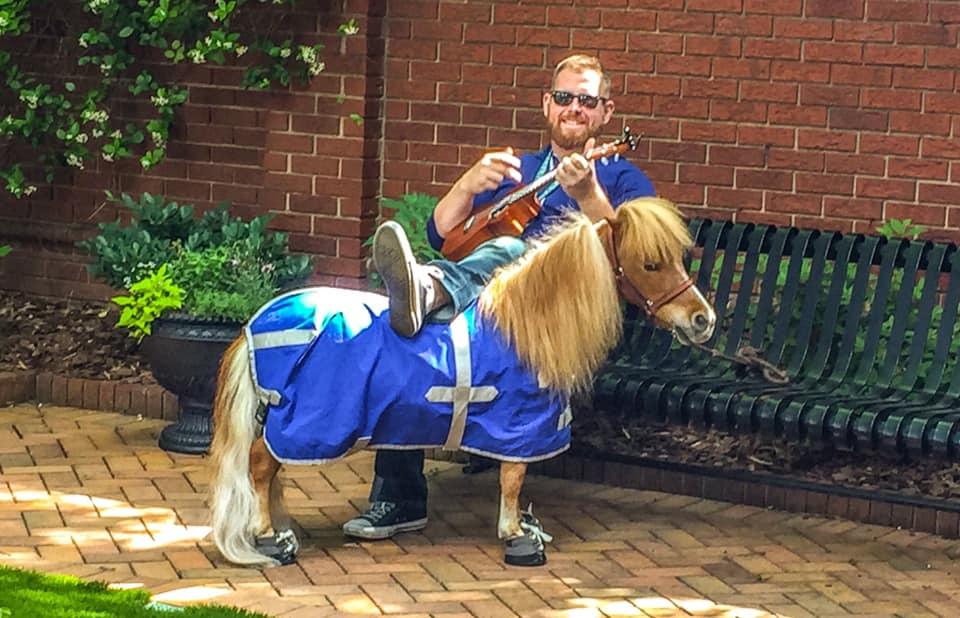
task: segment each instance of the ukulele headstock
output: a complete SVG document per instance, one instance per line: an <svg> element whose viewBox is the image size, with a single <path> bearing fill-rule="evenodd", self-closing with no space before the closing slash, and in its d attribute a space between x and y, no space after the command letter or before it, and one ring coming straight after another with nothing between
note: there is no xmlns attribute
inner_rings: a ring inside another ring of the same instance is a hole
<svg viewBox="0 0 960 618"><path fill-rule="evenodd" d="M618 145L625 145L627 150L636 150L637 146L638 146L639 136L632 134L630 130L629 126L625 126L622 134L614 143Z"/></svg>
<svg viewBox="0 0 960 618"><path fill-rule="evenodd" d="M629 127L625 127L621 136L614 141L595 148L589 151L586 156L590 160L602 158L624 153L629 150L636 150L638 144L639 136L632 134Z"/></svg>

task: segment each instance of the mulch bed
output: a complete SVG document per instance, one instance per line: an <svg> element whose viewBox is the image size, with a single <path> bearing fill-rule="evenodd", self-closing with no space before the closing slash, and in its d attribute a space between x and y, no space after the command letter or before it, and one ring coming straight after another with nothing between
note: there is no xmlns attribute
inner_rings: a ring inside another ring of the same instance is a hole
<svg viewBox="0 0 960 618"><path fill-rule="evenodd" d="M575 412L573 431L574 450L583 455L609 453L723 469L769 473L793 477L821 483L866 489L894 491L906 495L948 499L960 497L960 463L931 458L909 460L903 457L893 458L881 454L840 451L817 445L787 442L783 440L754 434L738 434L661 424L641 416L624 417L620 415L595 411L589 405L581 404Z"/></svg>
<svg viewBox="0 0 960 618"><path fill-rule="evenodd" d="M614 453L711 467L768 472L837 485L895 491L906 495L945 498L960 498L960 464L932 459L911 461L836 451L752 435L743 435L659 425L644 417L626 417L594 411L588 403L578 402L573 435L575 449L583 453ZM155 380L143 360L137 355L137 343L115 327L116 310L109 305L84 301L40 298L17 292L0 291L0 372L23 370L47 371L60 376L116 380L133 383L154 384Z"/></svg>
<svg viewBox="0 0 960 618"><path fill-rule="evenodd" d="M85 301L41 298L18 292L0 291L0 372L25 370L46 371L66 377L101 379L140 383L156 383L151 373L137 353L138 343L113 326L117 320L117 310L110 305Z"/></svg>

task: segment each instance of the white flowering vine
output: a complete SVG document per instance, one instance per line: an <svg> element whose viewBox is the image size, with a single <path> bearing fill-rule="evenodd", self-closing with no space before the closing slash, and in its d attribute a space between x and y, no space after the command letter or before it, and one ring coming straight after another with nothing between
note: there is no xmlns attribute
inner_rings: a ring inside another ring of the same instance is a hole
<svg viewBox="0 0 960 618"><path fill-rule="evenodd" d="M252 32L234 30L233 22L241 10L273 10L253 7L269 0L83 0L78 3L51 3L40 0L0 0L0 79L10 96L0 121L0 138L32 146L37 157L0 168L0 184L15 196L31 195L38 189L28 179L25 169L45 172L47 180L52 180L54 166L63 165L82 170L86 159L99 158L108 163L135 156L146 170L163 160L178 107L188 98L186 88L161 81L152 71L154 53L159 50L169 63L223 64L243 57L243 87L254 88L286 87L296 80L306 80L326 70L319 45L303 45L291 40L273 42ZM27 32L31 21L41 17L55 5L66 31L61 38L65 56L75 53L83 80L65 81L62 75L45 83L42 64L23 71L19 63L34 62L35 58L17 57L18 43L12 39ZM114 100L131 98L150 101L153 109L145 118L114 117L110 112ZM337 28L342 37L359 33L359 24L351 19ZM268 4L294 6L297 0L270 0ZM100 76L91 80L87 65ZM70 10L87 13L70 15Z"/></svg>

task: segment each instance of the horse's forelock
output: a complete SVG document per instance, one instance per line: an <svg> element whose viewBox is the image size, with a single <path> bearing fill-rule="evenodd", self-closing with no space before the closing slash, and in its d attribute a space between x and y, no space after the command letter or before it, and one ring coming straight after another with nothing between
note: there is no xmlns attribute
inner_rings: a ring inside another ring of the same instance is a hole
<svg viewBox="0 0 960 618"><path fill-rule="evenodd" d="M621 231L620 242L622 249L635 251L639 260L654 262L671 262L680 260L693 243L687 226L678 208L671 202L662 198L651 197L634 199L623 204L615 212Z"/></svg>

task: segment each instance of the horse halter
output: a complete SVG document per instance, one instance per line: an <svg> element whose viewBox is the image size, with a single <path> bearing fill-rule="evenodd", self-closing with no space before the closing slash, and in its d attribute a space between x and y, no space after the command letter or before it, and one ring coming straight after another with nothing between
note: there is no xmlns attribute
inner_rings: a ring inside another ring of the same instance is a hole
<svg viewBox="0 0 960 618"><path fill-rule="evenodd" d="M675 288L653 299L647 298L637 287L630 277L621 266L618 253L618 243L616 227L611 219L607 218L605 222L608 233L601 232L601 239L616 280L618 292L626 301L639 307L650 320L657 320L656 313L665 305L677 298L694 284L693 280L688 276Z"/></svg>

